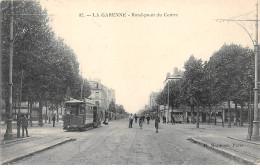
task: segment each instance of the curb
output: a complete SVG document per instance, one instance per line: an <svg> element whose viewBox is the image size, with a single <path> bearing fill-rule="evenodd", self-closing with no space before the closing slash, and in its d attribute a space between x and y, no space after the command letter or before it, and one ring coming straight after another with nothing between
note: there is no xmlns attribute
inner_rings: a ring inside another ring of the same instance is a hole
<svg viewBox="0 0 260 168"><path fill-rule="evenodd" d="M231 159L232 159L239 162L244 163L248 165L257 165L257 163L254 163L254 162L240 157L234 154L224 150L215 148L215 147L210 146L206 143L200 140L193 138L190 138L186 139L192 142L200 145L209 149L216 151L216 152L228 157Z"/></svg>
<svg viewBox="0 0 260 168"><path fill-rule="evenodd" d="M0 145L5 145L13 143L16 143L17 141L17 143L25 141L28 141L37 137L27 137L25 138L16 138L16 139L4 142L3 141Z"/></svg>
<svg viewBox="0 0 260 168"><path fill-rule="evenodd" d="M235 140L244 142L249 143L256 145L260 145L260 143L258 143L246 140L236 138L232 137L227 137L227 138Z"/></svg>
<svg viewBox="0 0 260 168"><path fill-rule="evenodd" d="M23 156L17 157L13 159L6 161L0 164L3 165L8 165L12 164L12 163L23 159L34 155L35 154L40 153L47 150L57 146L71 141L75 141L76 139L69 138L68 140L68 138L64 140L64 141L56 143L52 145L41 149L30 153Z"/></svg>

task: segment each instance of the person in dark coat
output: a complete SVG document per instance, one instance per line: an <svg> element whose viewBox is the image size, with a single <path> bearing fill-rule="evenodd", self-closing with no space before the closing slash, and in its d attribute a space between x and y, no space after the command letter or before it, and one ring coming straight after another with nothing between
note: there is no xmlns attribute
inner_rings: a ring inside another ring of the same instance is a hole
<svg viewBox="0 0 260 168"><path fill-rule="evenodd" d="M154 133L158 133L158 131L160 120L159 116L157 116L159 115L155 116L155 126L156 132Z"/></svg>
<svg viewBox="0 0 260 168"><path fill-rule="evenodd" d="M55 126L56 117L55 113L52 117L53 125L54 128Z"/></svg>
<svg viewBox="0 0 260 168"><path fill-rule="evenodd" d="M138 118L136 114L135 113L134 119L135 117L135 123L137 123L137 118Z"/></svg>
<svg viewBox="0 0 260 168"><path fill-rule="evenodd" d="M175 124L175 119L173 115L171 115L171 123L174 124Z"/></svg>
<svg viewBox="0 0 260 168"><path fill-rule="evenodd" d="M163 116L163 124L167 123L166 122L166 118L167 117Z"/></svg>
<svg viewBox="0 0 260 168"><path fill-rule="evenodd" d="M21 118L22 124L22 137L24 137L24 129L26 132L26 136L29 137L28 132L28 128L27 130L28 126L28 119L27 118L23 113Z"/></svg>
<svg viewBox="0 0 260 168"><path fill-rule="evenodd" d="M143 116L142 116L140 117L139 118L139 125L142 130L143 120Z"/></svg>
<svg viewBox="0 0 260 168"><path fill-rule="evenodd" d="M150 118L149 114L146 118L147 120L147 124L149 124Z"/></svg>

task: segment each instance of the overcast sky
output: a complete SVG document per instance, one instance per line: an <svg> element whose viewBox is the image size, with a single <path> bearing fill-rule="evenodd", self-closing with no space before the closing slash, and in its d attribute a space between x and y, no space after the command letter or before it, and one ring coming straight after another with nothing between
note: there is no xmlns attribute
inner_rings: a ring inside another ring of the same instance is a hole
<svg viewBox="0 0 260 168"><path fill-rule="evenodd" d="M158 91L163 88L167 71L173 73L173 68L176 67L183 70L184 64L192 54L197 58L207 61L213 53L219 49L224 43L230 44L231 43L240 44L245 47L253 48L252 42L246 31L235 23L231 22L218 23L214 19L226 19L241 16L234 19L255 19L256 11L256 0L149 0L72 0L39 0L48 11L48 13L53 15L50 24L58 36L62 37L65 41L75 52L83 72L83 76L87 78L100 78L102 83L108 87L116 90L116 103L123 105L128 112L135 113L147 104L149 99L149 94L153 91ZM93 13L97 14L108 13L126 13L128 17L93 17ZM252 38L255 39L255 26L254 22L239 22L252 34ZM162 17L132 17L132 13L141 14L162 14ZM171 14L178 14L178 16L170 17L164 17L164 13ZM92 16L79 17L80 13Z"/></svg>

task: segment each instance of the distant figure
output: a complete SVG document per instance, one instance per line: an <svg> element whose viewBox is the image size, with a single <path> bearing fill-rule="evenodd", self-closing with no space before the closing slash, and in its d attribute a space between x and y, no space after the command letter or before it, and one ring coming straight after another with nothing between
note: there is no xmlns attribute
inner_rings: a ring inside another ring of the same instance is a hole
<svg viewBox="0 0 260 168"><path fill-rule="evenodd" d="M237 125L237 118L235 116L234 121L234 125Z"/></svg>
<svg viewBox="0 0 260 168"><path fill-rule="evenodd" d="M133 118L132 112L129 117L129 128L132 128L133 121L134 117Z"/></svg>
<svg viewBox="0 0 260 168"><path fill-rule="evenodd" d="M105 117L105 119L103 123L103 124L108 125L108 117Z"/></svg>
<svg viewBox="0 0 260 168"><path fill-rule="evenodd" d="M24 129L26 132L26 136L29 137L27 127L28 129L28 119L27 118L23 113L21 118L22 124L22 137L24 137Z"/></svg>
<svg viewBox="0 0 260 168"><path fill-rule="evenodd" d="M52 117L53 125L54 128L55 126L56 114L55 116L55 113Z"/></svg>
<svg viewBox="0 0 260 168"><path fill-rule="evenodd" d="M174 124L175 126L175 119L173 115L171 116L171 120L172 126Z"/></svg>
<svg viewBox="0 0 260 168"><path fill-rule="evenodd" d="M187 115L187 123L189 123L189 117Z"/></svg>
<svg viewBox="0 0 260 168"><path fill-rule="evenodd" d="M149 114L146 118L147 120L147 124L149 124L150 118Z"/></svg>
<svg viewBox="0 0 260 168"><path fill-rule="evenodd" d="M167 117L163 116L163 124L167 123L166 122L166 118Z"/></svg>
<svg viewBox="0 0 260 168"><path fill-rule="evenodd" d="M158 133L158 130L160 119L158 115L156 115L155 118L155 126L156 132L154 133Z"/></svg>
<svg viewBox="0 0 260 168"><path fill-rule="evenodd" d="M143 116L142 116L140 117L139 118L139 125L142 130L143 120Z"/></svg>
<svg viewBox="0 0 260 168"><path fill-rule="evenodd" d="M135 113L134 119L135 117L135 123L137 123L137 118L138 118L136 114Z"/></svg>

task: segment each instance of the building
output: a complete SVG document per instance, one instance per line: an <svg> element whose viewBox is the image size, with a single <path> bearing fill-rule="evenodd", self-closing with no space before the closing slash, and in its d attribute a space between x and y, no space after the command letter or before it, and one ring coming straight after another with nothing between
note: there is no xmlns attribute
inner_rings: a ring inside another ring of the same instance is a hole
<svg viewBox="0 0 260 168"><path fill-rule="evenodd" d="M170 119L173 114L172 115L173 111L174 110L169 107L169 87L168 82L172 80L180 80L182 77L184 73L183 71L179 70L177 69L179 68L174 67L173 75L172 76L169 72L166 74L166 78L164 82L165 86L167 86L168 90L168 96L167 100L168 98L166 109L164 110L162 115L166 117L166 121L169 122L170 122L171 119Z"/></svg>
<svg viewBox="0 0 260 168"><path fill-rule="evenodd" d="M156 100L159 94L159 92L152 92L149 97L149 104L148 102L149 108L153 108L152 107L157 105L157 104Z"/></svg>
<svg viewBox="0 0 260 168"><path fill-rule="evenodd" d="M116 101L115 96L115 90L111 89L109 89L104 85L102 84L100 79L95 79L93 80L89 80L89 82L91 89L91 96L90 94L89 99L93 100L95 104L96 105L100 106L104 110L108 110L110 102L113 101L115 102Z"/></svg>
<svg viewBox="0 0 260 168"><path fill-rule="evenodd" d="M112 101L116 104L115 94L115 90L113 89L108 89L107 96L108 94L108 107L110 103Z"/></svg>

